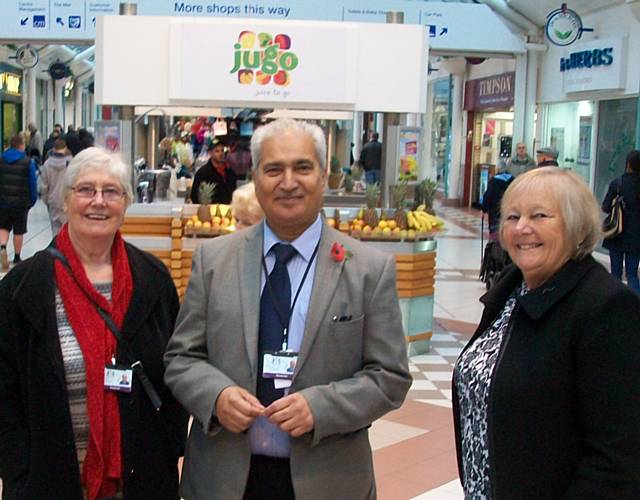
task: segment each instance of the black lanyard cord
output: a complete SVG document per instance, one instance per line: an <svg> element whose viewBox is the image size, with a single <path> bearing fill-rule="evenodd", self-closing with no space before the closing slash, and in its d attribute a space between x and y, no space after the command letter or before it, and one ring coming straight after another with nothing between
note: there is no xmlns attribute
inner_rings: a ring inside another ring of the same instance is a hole
<svg viewBox="0 0 640 500"><path fill-rule="evenodd" d="M123 353L129 362L132 369L138 377L142 386L149 398L156 411L159 411L162 405L162 401L145 372L141 361L137 359L128 342L124 339L120 330L113 321L110 315L98 304L93 299L84 288L80 285L65 256L56 247L50 246L45 250L51 255L60 262L90 302L94 305L108 328L112 333L116 339L118 344L123 348Z"/></svg>
<svg viewBox="0 0 640 500"><path fill-rule="evenodd" d="M320 242L318 242L307 265L301 281L298 287L292 303L290 307L287 320L282 315L282 310L273 290L266 264L265 255L262 256L262 263L265 274L268 292L275 306L275 310L283 328L283 342L282 349L287 351L288 343L288 333L291 317L299 296L307 277L318 251Z"/></svg>

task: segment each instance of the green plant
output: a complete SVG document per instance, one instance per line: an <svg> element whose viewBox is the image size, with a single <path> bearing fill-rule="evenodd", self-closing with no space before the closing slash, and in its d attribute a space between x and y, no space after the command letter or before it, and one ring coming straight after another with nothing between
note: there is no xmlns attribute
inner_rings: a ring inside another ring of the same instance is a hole
<svg viewBox="0 0 640 500"><path fill-rule="evenodd" d="M351 175L354 181L358 181L362 179L364 171L362 167L359 163L354 163L351 168Z"/></svg>
<svg viewBox="0 0 640 500"><path fill-rule="evenodd" d="M339 160L336 156L332 156L330 163L330 172L334 174L340 174L342 170L341 165Z"/></svg>
<svg viewBox="0 0 640 500"><path fill-rule="evenodd" d="M354 183L354 179L352 175L347 174L344 178L344 187L346 192L349 193L353 192Z"/></svg>

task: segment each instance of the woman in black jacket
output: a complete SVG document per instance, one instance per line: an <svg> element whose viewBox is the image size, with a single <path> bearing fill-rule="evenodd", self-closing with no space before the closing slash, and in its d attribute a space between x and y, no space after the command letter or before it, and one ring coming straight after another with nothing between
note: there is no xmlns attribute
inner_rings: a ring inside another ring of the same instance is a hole
<svg viewBox="0 0 640 500"><path fill-rule="evenodd" d="M479 327L459 358L454 371L453 401L459 470L467 499L632 499L640 477L640 331L640 297L612 277L590 254L600 238L600 218L597 202L579 175L553 167L544 167L527 172L515 180L504 195L502 208L501 241L515 263L481 300L486 305Z"/></svg>
<svg viewBox="0 0 640 500"><path fill-rule="evenodd" d="M611 274L622 281L623 261L628 285L640 294L640 282L638 278L638 269L640 261L640 150L633 150L627 155L625 173L620 177L611 182L602 204L602 210L608 214L611 210L611 202L619 191L622 195L624 200L623 211L623 232L615 237L604 240L603 246L609 250L611 269Z"/></svg>
<svg viewBox="0 0 640 500"><path fill-rule="evenodd" d="M119 158L99 148L89 148L76 155L67 168L62 186L68 220L50 247L15 267L0 283L0 471L4 499L68 500L122 498L129 500L178 500L178 457L183 454L188 415L174 399L163 382L164 369L162 357L173 328L179 305L175 287L165 267L155 258L124 242L118 231L131 198L130 171Z"/></svg>

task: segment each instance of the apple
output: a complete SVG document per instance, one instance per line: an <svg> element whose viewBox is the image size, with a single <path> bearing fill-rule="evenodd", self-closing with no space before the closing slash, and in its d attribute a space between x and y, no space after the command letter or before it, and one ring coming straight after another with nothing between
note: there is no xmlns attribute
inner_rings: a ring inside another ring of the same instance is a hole
<svg viewBox="0 0 640 500"><path fill-rule="evenodd" d="M286 50L290 48L291 46L291 40L289 36L285 34L279 34L274 37L274 43L278 45L279 45L280 49L282 50Z"/></svg>
<svg viewBox="0 0 640 500"><path fill-rule="evenodd" d="M276 85L282 86L286 86L290 84L290 78L287 72L283 70L280 70L274 75L273 80Z"/></svg>

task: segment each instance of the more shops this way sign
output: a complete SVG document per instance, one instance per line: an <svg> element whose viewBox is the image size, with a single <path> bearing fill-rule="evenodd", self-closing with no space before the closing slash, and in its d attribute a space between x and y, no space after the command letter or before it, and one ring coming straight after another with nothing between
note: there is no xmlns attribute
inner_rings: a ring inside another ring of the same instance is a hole
<svg viewBox="0 0 640 500"><path fill-rule="evenodd" d="M558 69L562 75L563 83L563 89L565 93L584 92L623 89L625 84L624 63L626 59L626 52L627 41L626 37L614 37L575 44L565 50L565 54L560 58Z"/></svg>

